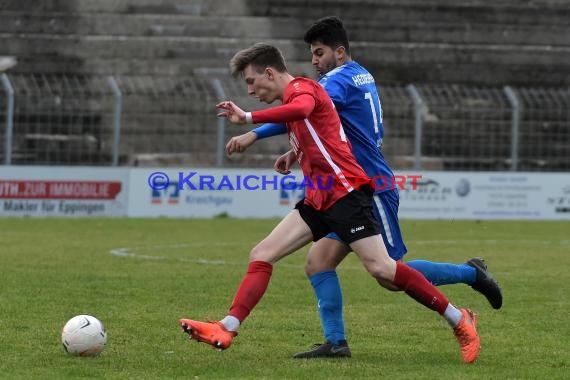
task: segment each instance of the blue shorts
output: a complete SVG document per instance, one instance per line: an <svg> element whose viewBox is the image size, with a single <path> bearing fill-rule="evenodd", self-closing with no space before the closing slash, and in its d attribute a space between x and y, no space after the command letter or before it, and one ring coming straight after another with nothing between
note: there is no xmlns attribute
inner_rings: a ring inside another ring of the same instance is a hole
<svg viewBox="0 0 570 380"><path fill-rule="evenodd" d="M401 260L408 251L404 243L402 234L400 229L398 216L399 200L399 194L398 189L378 193L373 195L373 207L375 216L380 225L381 233L383 239L390 257L395 260ZM325 237L337 240L342 241L336 233L329 233Z"/></svg>

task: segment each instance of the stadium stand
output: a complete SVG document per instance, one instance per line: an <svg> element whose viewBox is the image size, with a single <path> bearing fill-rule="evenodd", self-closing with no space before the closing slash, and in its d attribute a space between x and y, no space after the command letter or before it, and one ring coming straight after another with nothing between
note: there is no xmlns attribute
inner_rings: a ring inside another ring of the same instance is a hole
<svg viewBox="0 0 570 380"><path fill-rule="evenodd" d="M558 170L569 167L568 112L557 111L568 102L570 79L570 6L563 0L499 0L492 2L477 0L313 0L233 0L73 0L0 0L0 55L17 56L18 64L9 75L32 76L40 94L45 91L45 84L70 75L89 89L103 77L114 76L123 94L121 142L121 163L138 165L181 164L212 165L215 161L216 122L213 105L217 98L210 81L218 76L227 95L248 106L260 107L244 97L243 89L224 73L229 58L240 49L262 39L283 48L292 73L314 77L307 49L301 38L304 30L316 19L330 13L342 16L351 35L354 58L369 68L379 82L388 126L386 153L397 167L409 167L413 159L413 116L411 100L403 87L414 82L428 101L423 142L424 167L447 169L503 169L509 167L511 107L501 90L504 85L521 87L521 102L526 107L559 105L551 112L522 113L521 168ZM28 104L27 115L16 118L15 123L22 124L15 132L15 163L103 164L110 161L111 128L110 105L105 107L84 93L85 101L75 116L46 119L45 112ZM249 154L227 161L226 165L269 166L278 151L288 146L286 140L260 144ZM92 152L87 155L36 155L32 154L47 143L66 152ZM544 88L556 87L559 97L552 99ZM215 75L203 75L203 69L218 69ZM537 135L545 142L532 145ZM233 127L231 134L246 130ZM78 136L90 135L86 141Z"/></svg>

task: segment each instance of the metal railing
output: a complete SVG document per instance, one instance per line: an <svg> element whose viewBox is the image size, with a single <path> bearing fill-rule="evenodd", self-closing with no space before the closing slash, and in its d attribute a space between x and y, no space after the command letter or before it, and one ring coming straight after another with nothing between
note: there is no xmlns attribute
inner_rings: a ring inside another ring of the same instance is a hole
<svg viewBox="0 0 570 380"><path fill-rule="evenodd" d="M262 140L255 144L247 154L226 157L224 151L225 142L229 136L246 132L250 127L225 126L223 121L216 118L215 103L222 98L231 98L246 109L256 109L268 107L248 98L243 84L218 71L189 77L131 76L110 77L66 75L1 75L0 108L0 153L3 165L112 165L155 166L190 165L197 166L268 167L279 154L288 149L288 140L284 137ZM487 88L450 85L412 85L405 86L379 86L385 125L384 154L395 169L549 171L570 171L570 88Z"/></svg>

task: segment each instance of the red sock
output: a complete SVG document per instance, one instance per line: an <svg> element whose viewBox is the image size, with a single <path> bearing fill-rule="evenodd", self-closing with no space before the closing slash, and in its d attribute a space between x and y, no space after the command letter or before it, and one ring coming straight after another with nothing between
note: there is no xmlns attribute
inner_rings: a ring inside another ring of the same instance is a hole
<svg viewBox="0 0 570 380"><path fill-rule="evenodd" d="M272 273L272 264L262 261L254 261L249 263L247 272L242 281L237 291L229 311L229 315L236 317L240 322L244 321L262 297L267 289Z"/></svg>
<svg viewBox="0 0 570 380"><path fill-rule="evenodd" d="M441 315L444 313L449 303L448 299L432 284L419 272L403 263L397 262L394 284L406 292L409 296L423 305L437 312Z"/></svg>

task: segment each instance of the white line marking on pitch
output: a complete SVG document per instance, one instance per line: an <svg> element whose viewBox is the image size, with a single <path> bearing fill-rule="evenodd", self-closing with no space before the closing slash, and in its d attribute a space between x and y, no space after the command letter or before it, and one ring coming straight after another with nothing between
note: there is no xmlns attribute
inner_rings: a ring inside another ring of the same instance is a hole
<svg viewBox="0 0 570 380"><path fill-rule="evenodd" d="M244 243L217 242L215 243L182 243L163 245L154 245L134 247L128 247L114 248L109 251L110 254L116 256L147 260L170 260L207 265L244 265L245 261L236 261L214 260L203 258L191 258L180 256L169 257L167 256L142 254L141 251L159 252L170 249L181 249L188 248L238 246L246 244ZM464 245L495 246L498 244L531 245L570 246L570 240L551 241L549 240L506 240L488 239L486 240L417 240L405 241L409 245L451 245L460 244ZM279 263L279 266L296 268L303 267L302 265ZM356 267L352 266L343 266L343 269L360 269L361 266ZM255 243L247 245L253 247ZM244 249L247 253L250 249Z"/></svg>

